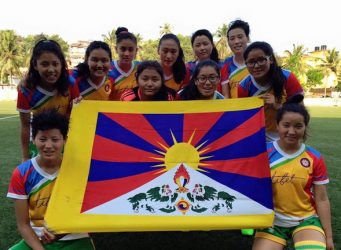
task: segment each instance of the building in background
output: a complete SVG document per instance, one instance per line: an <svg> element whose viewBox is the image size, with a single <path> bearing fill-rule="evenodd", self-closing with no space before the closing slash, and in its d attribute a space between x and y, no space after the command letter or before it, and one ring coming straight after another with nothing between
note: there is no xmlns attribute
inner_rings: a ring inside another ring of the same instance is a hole
<svg viewBox="0 0 341 250"><path fill-rule="evenodd" d="M84 58L86 49L91 42L92 41L85 41L81 40L74 43L70 44L70 53L69 51L70 58L69 67L72 68L73 68L84 61Z"/></svg>

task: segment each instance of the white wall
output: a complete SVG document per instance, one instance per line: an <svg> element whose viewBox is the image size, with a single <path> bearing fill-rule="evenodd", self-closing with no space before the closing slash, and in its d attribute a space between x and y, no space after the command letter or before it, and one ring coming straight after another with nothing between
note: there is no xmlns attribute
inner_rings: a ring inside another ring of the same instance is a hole
<svg viewBox="0 0 341 250"><path fill-rule="evenodd" d="M12 87L6 86L0 86L0 101L5 100L16 100L17 96L17 87L15 86L10 86Z"/></svg>

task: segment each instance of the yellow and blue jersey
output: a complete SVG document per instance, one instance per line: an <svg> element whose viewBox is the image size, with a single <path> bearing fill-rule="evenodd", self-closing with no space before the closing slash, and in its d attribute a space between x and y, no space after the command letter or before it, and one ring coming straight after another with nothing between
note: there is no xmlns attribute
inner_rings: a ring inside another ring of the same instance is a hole
<svg viewBox="0 0 341 250"><path fill-rule="evenodd" d="M238 98L238 87L241 81L246 78L249 74L249 72L246 66L239 68L233 72L232 73L229 77L228 84L229 84L230 94L230 98Z"/></svg>
<svg viewBox="0 0 341 250"><path fill-rule="evenodd" d="M132 64L131 68L128 72L124 72L119 66L117 61L116 60L111 63L111 68L109 72L109 77L113 79L115 83L114 86L115 92L111 95L111 99L116 100L120 100L120 95L127 89L131 89L137 86L135 74L137 70L137 67L139 63L138 61L133 61Z"/></svg>
<svg viewBox="0 0 341 250"><path fill-rule="evenodd" d="M247 69L246 65L239 65L235 62L234 55L230 57L226 58L224 62L225 66L227 69L228 81L230 93L230 98L238 98L238 86L241 81L247 76L249 75L248 69Z"/></svg>
<svg viewBox="0 0 341 250"><path fill-rule="evenodd" d="M71 105L73 99L79 96L77 88L71 83L70 83L66 92L62 95L57 92L57 90L52 91L48 91L38 86L32 89L30 89L22 85L18 87L17 110L22 113L31 113L35 114L44 110L54 108L60 113L64 115L68 115L70 113Z"/></svg>
<svg viewBox="0 0 341 250"><path fill-rule="evenodd" d="M29 212L29 216L33 229L39 237L41 235L44 223L44 218L47 207L55 182L58 172L56 172L53 174L46 173L37 163L36 158L32 158L32 159L25 162L20 165L14 170L10 183L8 192L7 197L11 198L24 200L28 200Z"/></svg>
<svg viewBox="0 0 341 250"><path fill-rule="evenodd" d="M35 157L19 165L13 172L8 191L7 197L22 200L27 200L28 204L28 212L31 226L38 237L41 237L43 233L44 223L45 223L44 219L46 211L50 198L58 174L58 170L54 174L50 174L45 171L39 166ZM63 237L61 240L69 240L88 237L88 233L82 234L69 234Z"/></svg>
<svg viewBox="0 0 341 250"><path fill-rule="evenodd" d="M270 164L272 181L274 207L275 211L275 225L286 227L296 226L303 220L317 215L312 187L314 185L320 185L327 184L329 181L326 166L323 157L319 152L312 148L303 144L299 150L295 153L290 155L281 150L277 142L277 141L267 143L267 151Z"/></svg>
<svg viewBox="0 0 341 250"><path fill-rule="evenodd" d="M106 101L110 99L110 94L111 96L114 86L114 80L110 77L108 76L104 78L102 82L98 85L92 82L90 78L86 78L80 77L79 78L77 70L72 70L69 75L69 78L72 83L77 87L80 95L83 99L88 100L102 100Z"/></svg>
<svg viewBox="0 0 341 250"><path fill-rule="evenodd" d="M191 76L190 71L188 67L186 67L186 73L184 78L181 83L178 83L174 81L173 75L170 77L166 77L165 75L165 84L168 88L172 89L177 92L178 91L184 87L189 83L190 79Z"/></svg>

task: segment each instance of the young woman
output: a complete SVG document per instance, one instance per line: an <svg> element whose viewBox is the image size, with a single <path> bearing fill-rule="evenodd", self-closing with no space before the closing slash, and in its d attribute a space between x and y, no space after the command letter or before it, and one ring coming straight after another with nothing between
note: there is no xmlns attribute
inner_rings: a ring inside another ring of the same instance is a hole
<svg viewBox="0 0 341 250"><path fill-rule="evenodd" d="M266 132L267 140L272 141L278 139L278 135L275 123L277 110L281 107L284 102L296 95L303 95L303 89L294 74L287 70L285 70L278 66L272 47L267 42L254 42L248 46L244 52L244 57L247 68L250 74L239 83L238 90L238 97L260 96L265 101L265 112Z"/></svg>
<svg viewBox="0 0 341 250"><path fill-rule="evenodd" d="M283 107L278 111L276 120L279 136L279 140L274 142L269 142L267 146L272 178L273 196L275 215L274 227L270 228L257 230L252 250L282 250L286 244L288 239L292 239L296 249L321 249L334 250L331 223L330 205L327 193L326 185L329 181L326 168L323 157L319 152L303 143L306 138L309 121L309 114L303 105L295 103L283 104Z"/></svg>
<svg viewBox="0 0 341 250"><path fill-rule="evenodd" d="M190 74L189 70L186 66L184 60L184 54L180 44L180 42L177 36L173 34L166 34L161 37L158 46L158 53L160 57L160 61L164 72L166 86L173 89L173 90L178 91L186 85L188 84L190 78Z"/></svg>
<svg viewBox="0 0 341 250"><path fill-rule="evenodd" d="M240 81L246 77L249 73L246 67L244 58L243 54L250 40L249 33L250 35L250 28L248 23L244 21L237 19L229 24L227 34L228 45L233 53L232 57L227 57L224 62L228 76L228 84L223 84L223 93L226 98L238 98L238 86Z"/></svg>
<svg viewBox="0 0 341 250"><path fill-rule="evenodd" d="M13 199L18 230L22 238L20 242L9 249L14 250L26 250L30 249L41 250L63 249L67 250L76 249L92 250L94 247L87 233L78 234L56 235L51 232L44 226L45 222L44 219L49 200L62 162L62 151L66 141L69 120L67 116L59 114L55 109L51 110L46 110L33 116L32 125L32 137L39 153L37 156L19 165L13 172L7 196Z"/></svg>
<svg viewBox="0 0 341 250"><path fill-rule="evenodd" d="M227 71L223 69L223 63L221 63L219 59L218 52L214 44L212 35L209 31L205 29L201 29L196 31L191 38L191 42L192 46L196 59L195 61L191 61L187 63L187 67L188 67L192 77L194 72L195 68L200 61L206 60L210 59L218 64L220 69L220 81L217 87L217 89L221 94L222 90L222 85L226 84L228 79Z"/></svg>
<svg viewBox="0 0 341 250"><path fill-rule="evenodd" d="M139 64L136 74L137 87L125 91L121 96L121 100L126 101L161 101L174 100L175 93L174 90L167 88L165 84L164 74L161 65L156 61L144 61Z"/></svg>
<svg viewBox="0 0 341 250"><path fill-rule="evenodd" d="M219 85L220 81L220 71L219 67L217 63L211 60L205 60L199 62L196 66L189 84L182 90L178 93L178 99L183 100L201 100L220 99L224 99L224 96L220 94L217 90L217 86Z"/></svg>
<svg viewBox="0 0 341 250"><path fill-rule="evenodd" d="M121 95L123 91L136 87L135 73L137 69L138 62L134 61L138 49L137 44L137 40L134 34L130 33L124 29L118 29L116 33L116 50L120 59L112 62L110 71L109 76L114 79L115 83L115 91L111 97L112 100L119 100Z"/></svg>
<svg viewBox="0 0 341 250"><path fill-rule="evenodd" d="M31 114L35 114L49 108L56 108L58 112L65 115L69 115L71 107L70 104L74 98L78 98L79 94L76 87L75 89L68 81L68 71L65 58L61 48L58 43L52 40L47 40L45 39L40 41L34 46L27 76L18 87L17 109L20 113L21 129L21 137L22 159L23 162L29 159L37 154L36 148L30 140L30 122Z"/></svg>
<svg viewBox="0 0 341 250"><path fill-rule="evenodd" d="M70 81L74 83L78 88L79 91L82 98L88 100L108 100L113 90L114 86L114 80L110 77L108 75L111 66L112 56L111 51L108 45L101 41L94 41L89 44L86 50L84 62L79 64L76 68L70 72Z"/></svg>

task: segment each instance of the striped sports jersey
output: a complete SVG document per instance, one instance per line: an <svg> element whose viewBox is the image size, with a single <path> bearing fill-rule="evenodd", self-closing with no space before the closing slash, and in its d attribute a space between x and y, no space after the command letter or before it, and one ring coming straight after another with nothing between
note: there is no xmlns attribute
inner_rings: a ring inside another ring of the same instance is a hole
<svg viewBox="0 0 341 250"><path fill-rule="evenodd" d="M243 79L240 83L238 87L238 97L247 97L258 96L262 95L266 93L270 93L274 94L273 90L269 84L265 86L259 85L253 77L249 74L248 76ZM282 69L285 80L284 88L282 96L282 104L291 97L298 94L303 94L303 89L299 82L293 73L287 70ZM265 118L267 137L268 140L274 140L278 139L278 136L276 126L276 118L277 110L273 109L270 105L265 105Z"/></svg>
<svg viewBox="0 0 341 250"><path fill-rule="evenodd" d="M189 68L186 67L186 73L185 77L180 84L175 82L173 75L169 76L170 77L165 76L165 84L168 88L172 89L177 92L178 91L188 84L190 80L190 72Z"/></svg>
<svg viewBox="0 0 341 250"><path fill-rule="evenodd" d="M39 237L43 228L44 218L50 196L55 183L58 172L51 174L46 173L43 169L40 168L36 161L36 158L32 158L32 159L23 163L16 168L13 173L10 184L7 196L11 198L28 200L29 208L29 215L32 227Z"/></svg>
<svg viewBox="0 0 341 250"><path fill-rule="evenodd" d="M60 95L56 90L52 91L48 91L38 86L34 89L30 89L22 85L18 87L17 110L22 113L31 113L36 114L34 113L40 112L44 110L53 108L57 109L59 113L65 115L70 113L71 105L72 100L78 97L79 95L78 89L74 87L73 83L70 83L67 91L64 95Z"/></svg>
<svg viewBox="0 0 341 250"><path fill-rule="evenodd" d="M188 68L190 72L190 76L192 76L194 72L194 70L198 63L198 61L190 61L186 63L186 67Z"/></svg>
<svg viewBox="0 0 341 250"><path fill-rule="evenodd" d="M225 98L222 94L217 91L216 90L212 99L214 100L218 100L225 99Z"/></svg>
<svg viewBox="0 0 341 250"><path fill-rule="evenodd" d="M233 72L239 68L241 68L245 66L246 65L241 65L236 62L235 60L235 56L230 56L232 57L227 57L223 63L227 70L227 72L228 76L232 74L232 72Z"/></svg>
<svg viewBox="0 0 341 250"><path fill-rule="evenodd" d="M319 152L312 148L303 144L299 150L295 153L290 155L284 152L279 146L277 141L267 143L267 148L271 171L273 192L273 197L275 213L275 225L287 227L296 226L304 219L317 215L312 189L312 185L318 185L327 184L329 181L325 163L323 157Z"/></svg>
<svg viewBox="0 0 341 250"><path fill-rule="evenodd" d="M139 88L137 87L136 87L132 89L128 89L123 92L120 99L122 101L141 101L141 97ZM168 96L167 100L170 101L174 100L174 97L175 93L168 92ZM162 101L161 99L160 101Z"/></svg>
<svg viewBox="0 0 341 250"><path fill-rule="evenodd" d="M217 92L218 90L221 94L222 92L222 85L226 84L228 81L228 73L226 65L222 62L221 62L219 63L218 63L220 70L220 78L221 78L220 82L217 87ZM190 76L192 77L194 70L198 63L198 61L190 61L189 63L188 61L186 65L190 72Z"/></svg>
<svg viewBox="0 0 341 250"><path fill-rule="evenodd" d="M35 157L19 165L13 172L8 191L7 197L22 200L27 200L28 204L30 223L38 237L42 236L42 231L44 227L44 218L50 197L54 186L58 171L53 174L50 174L46 172L39 166ZM86 237L89 235L87 234L68 234L60 240L68 240Z"/></svg>
<svg viewBox="0 0 341 250"><path fill-rule="evenodd" d="M119 66L117 61L116 60L111 63L111 68L109 72L109 77L113 79L115 83L114 85L115 93L110 97L114 100L119 100L121 93L127 89L131 89L137 86L135 75L139 62L137 61L133 61L132 64L131 68L128 72L124 72Z"/></svg>
<svg viewBox="0 0 341 250"><path fill-rule="evenodd" d="M227 58L224 62L226 69L227 67L228 77L228 81L230 93L230 98L238 98L238 86L241 81L247 76L249 75L249 73L246 66L245 65L240 65L235 62L235 58L236 57L232 56Z"/></svg>
<svg viewBox="0 0 341 250"><path fill-rule="evenodd" d="M225 99L224 95L223 95L217 91L215 91L213 96L212 99L213 100L218 100ZM180 95L183 90L180 90L177 94L176 99L179 100L184 100L182 99L181 99L181 95Z"/></svg>
<svg viewBox="0 0 341 250"><path fill-rule="evenodd" d="M79 92L83 99L88 100L109 100L109 98L113 89L114 85L114 80L108 76L104 78L102 82L98 85L92 82L90 78L85 79L85 78L78 76L78 74L77 70L72 70L71 72L70 70L69 78L72 83L77 87Z"/></svg>
<svg viewBox="0 0 341 250"><path fill-rule="evenodd" d="M233 72L231 74L229 77L229 81L228 81L230 92L230 98L238 98L238 87L241 81L246 78L249 74L249 72L246 66L239 68Z"/></svg>

